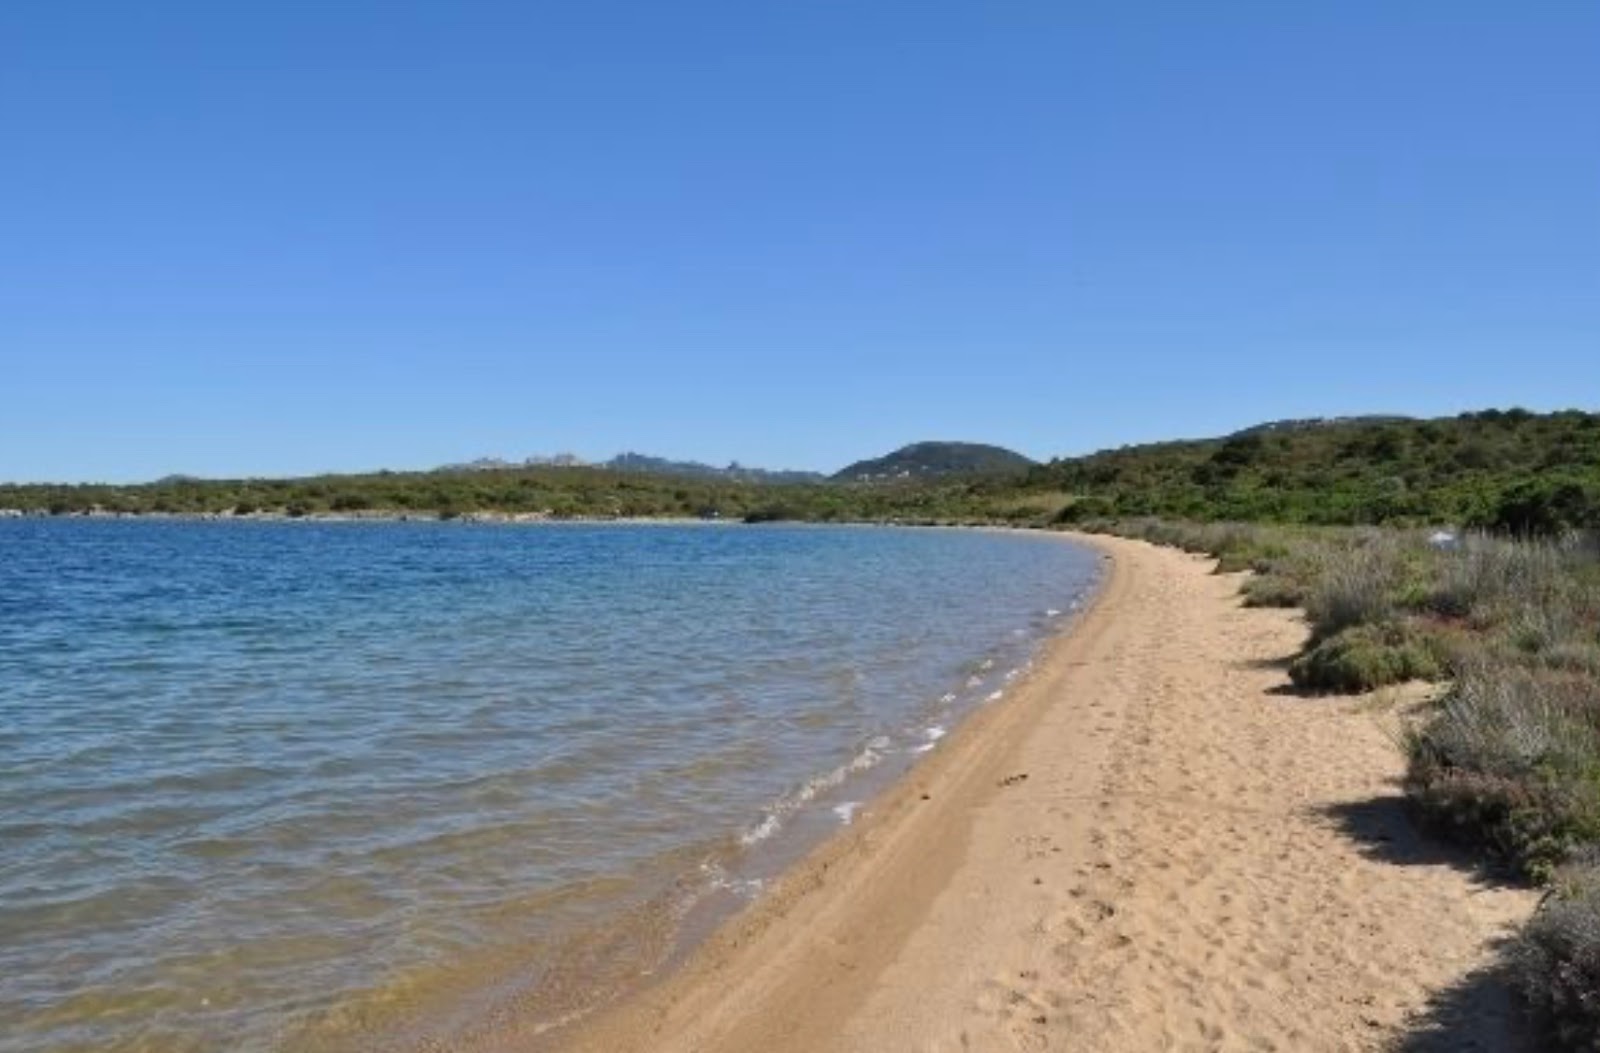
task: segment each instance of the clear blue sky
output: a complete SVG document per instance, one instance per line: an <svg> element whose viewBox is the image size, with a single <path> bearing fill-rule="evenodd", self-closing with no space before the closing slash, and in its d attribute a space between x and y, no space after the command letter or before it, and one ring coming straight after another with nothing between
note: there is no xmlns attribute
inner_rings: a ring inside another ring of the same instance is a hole
<svg viewBox="0 0 1600 1053"><path fill-rule="evenodd" d="M1600 2L1566 2L919 2L283 0L277 2L9 0L0 5L0 478L89 480L430 466L463 458L569 450L599 458L626 449L707 460L828 469L921 438L989 440L1041 457L1164 437L1219 433L1268 418L1383 411L1436 415L1493 405L1547 409L1600 403Z"/></svg>

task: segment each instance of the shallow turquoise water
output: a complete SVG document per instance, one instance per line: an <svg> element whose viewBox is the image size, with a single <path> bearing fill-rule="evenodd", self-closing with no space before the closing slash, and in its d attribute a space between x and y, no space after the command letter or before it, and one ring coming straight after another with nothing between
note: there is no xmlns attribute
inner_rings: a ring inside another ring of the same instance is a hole
<svg viewBox="0 0 1600 1053"><path fill-rule="evenodd" d="M1096 557L1059 539L984 532L800 527L115 522L0 521L0 1051L359 1048L377 1034L443 1034L502 1004L562 1016L618 976L659 965L685 912L711 891L753 893L765 860L843 820L882 777L925 752L964 710L993 696L1092 585Z"/></svg>

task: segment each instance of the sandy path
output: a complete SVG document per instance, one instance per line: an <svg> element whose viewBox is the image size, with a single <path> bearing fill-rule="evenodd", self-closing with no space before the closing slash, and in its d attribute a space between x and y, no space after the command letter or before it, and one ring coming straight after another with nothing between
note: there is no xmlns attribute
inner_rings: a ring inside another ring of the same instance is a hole
<svg viewBox="0 0 1600 1053"><path fill-rule="evenodd" d="M828 843L754 908L720 933L673 979L600 1020L567 1044L578 1050L834 1051L1510 1049L1504 993L1481 976L1493 941L1532 911L1534 893L1495 884L1461 858L1420 839L1404 820L1395 786L1402 760L1371 701L1299 699L1283 693L1282 663L1305 631L1291 613L1241 609L1236 577L1211 575L1209 562L1137 543L1109 541L1117 568L1094 611L1005 703L983 710L848 832Z"/></svg>

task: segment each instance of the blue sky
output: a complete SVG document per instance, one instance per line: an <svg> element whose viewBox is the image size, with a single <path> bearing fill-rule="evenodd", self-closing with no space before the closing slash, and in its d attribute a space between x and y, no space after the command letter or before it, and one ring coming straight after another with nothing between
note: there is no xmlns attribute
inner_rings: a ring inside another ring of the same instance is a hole
<svg viewBox="0 0 1600 1053"><path fill-rule="evenodd" d="M0 478L89 480L430 466L463 458L572 450L594 458L629 449L700 460L828 469L921 438L989 440L1042 457L1152 439L1220 433L1267 418L1371 412L1444 414L1493 405L1597 408L1600 385L1600 4L1581 2L1225 3L726 2L297 0L257 3L7 0L0 16Z"/></svg>

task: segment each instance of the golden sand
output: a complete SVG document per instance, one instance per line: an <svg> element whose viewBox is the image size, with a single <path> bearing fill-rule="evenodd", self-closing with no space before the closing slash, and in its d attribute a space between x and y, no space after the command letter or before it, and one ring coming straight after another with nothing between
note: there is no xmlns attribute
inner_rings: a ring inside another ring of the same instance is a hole
<svg viewBox="0 0 1600 1053"><path fill-rule="evenodd" d="M1421 838L1406 821L1397 784L1403 762L1393 738L1394 715L1368 700L1298 698L1286 692L1283 665L1306 631L1294 613L1242 609L1236 576L1213 575L1211 562L1134 542L1099 541L1115 567L1091 612L1052 647L1008 700L981 710L849 828L819 848L752 907L729 922L670 978L568 1034L538 1039L511 1026L495 1047L619 1051L793 1053L977 1050L1333 1050L1514 1048L1505 993L1482 977L1495 941L1530 914L1536 894L1494 882L1466 858Z"/></svg>

